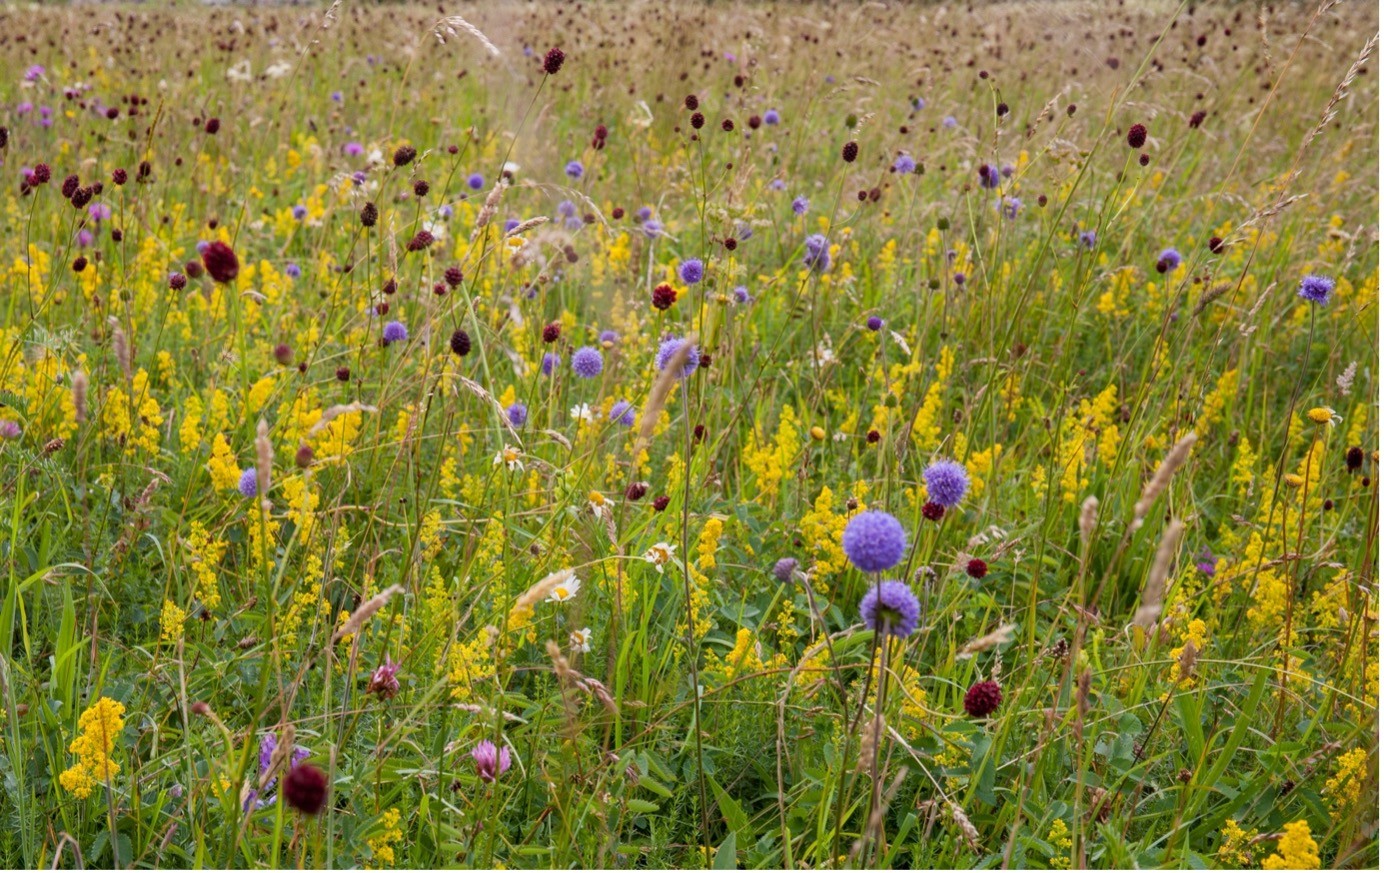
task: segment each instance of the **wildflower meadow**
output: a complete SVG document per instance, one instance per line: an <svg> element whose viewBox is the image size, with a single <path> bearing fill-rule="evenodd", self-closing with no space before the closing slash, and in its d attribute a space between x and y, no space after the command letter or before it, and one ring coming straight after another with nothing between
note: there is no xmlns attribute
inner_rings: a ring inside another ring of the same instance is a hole
<svg viewBox="0 0 1384 873"><path fill-rule="evenodd" d="M1378 8L1364 0L1265 3L1061 0L1041 3L325 2L295 5L9 3L0 12L0 559L0 864L22 868L1378 868L1379 167Z"/></svg>

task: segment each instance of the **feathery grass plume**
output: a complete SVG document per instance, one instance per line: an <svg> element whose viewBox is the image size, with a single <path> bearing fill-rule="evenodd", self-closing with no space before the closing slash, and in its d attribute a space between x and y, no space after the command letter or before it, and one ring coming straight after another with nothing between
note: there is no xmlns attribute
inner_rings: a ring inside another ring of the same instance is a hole
<svg viewBox="0 0 1384 873"><path fill-rule="evenodd" d="M1358 362L1352 360L1342 373L1335 380L1338 389L1343 396L1350 393L1357 372Z"/></svg>
<svg viewBox="0 0 1384 873"><path fill-rule="evenodd" d="M980 851L979 832L959 804L947 798L946 804L953 820L960 830L968 846L974 851Z"/></svg>
<svg viewBox="0 0 1384 873"><path fill-rule="evenodd" d="M332 636L331 643L335 644L348 635L356 634L370 619L377 612L381 609L396 595L404 593L403 587L396 584L382 591L363 603L351 614L346 622Z"/></svg>
<svg viewBox="0 0 1384 873"><path fill-rule="evenodd" d="M440 44L445 44L447 36L456 37L458 30L464 31L478 40L492 57L499 57L502 52L486 36L481 30L462 17L453 15L439 20L434 26L433 31Z"/></svg>
<svg viewBox="0 0 1384 873"><path fill-rule="evenodd" d="M272 505L267 497L270 487L273 456L272 444L269 439L269 427L265 418L260 418L257 427L257 435L254 443L256 454L256 477L257 493L262 497L265 510L269 511Z"/></svg>
<svg viewBox="0 0 1384 873"><path fill-rule="evenodd" d="M522 448L522 441L519 434L510 421L503 406L480 384L464 376L456 375L456 379L460 385L479 398L490 404L498 413L500 422L504 425L512 437L516 445Z"/></svg>
<svg viewBox="0 0 1384 873"><path fill-rule="evenodd" d="M1011 623L1002 625L995 630L985 635L972 640L964 645L958 652L956 656L957 659L968 659L979 653L1009 642L1017 625Z"/></svg>
<svg viewBox="0 0 1384 873"><path fill-rule="evenodd" d="M1175 518L1169 523L1160 541L1142 591L1140 605L1136 610L1133 621L1134 625L1142 628L1148 634L1157 623L1162 613L1167 581L1185 526L1181 520Z"/></svg>
<svg viewBox="0 0 1384 873"><path fill-rule="evenodd" d="M71 375L71 395L77 423L86 423L88 412L87 401L89 384L87 374L82 370L77 370Z"/></svg>
<svg viewBox="0 0 1384 873"><path fill-rule="evenodd" d="M378 409L373 406L356 401L351 403L335 405L325 410L321 417L307 432L307 438L315 437L325 430L335 418L347 413L362 412L377 413Z"/></svg>
<svg viewBox="0 0 1384 873"><path fill-rule="evenodd" d="M530 607L544 599L558 586L572 579L575 575L575 570L571 568L564 568L551 573L532 585L516 599L515 609L524 609Z"/></svg>
<svg viewBox="0 0 1384 873"><path fill-rule="evenodd" d="M1192 312L1192 317L1198 316L1213 302L1218 299L1234 287L1232 283L1228 282L1220 282L1213 287L1202 293Z"/></svg>
<svg viewBox="0 0 1384 873"><path fill-rule="evenodd" d="M1141 527L1145 518L1155 502L1168 487L1174 475L1187 459L1196 440L1196 432L1188 432L1173 447L1164 458L1152 477L1145 486L1134 510L1134 515L1129 528L1131 532Z"/></svg>
<svg viewBox="0 0 1384 873"><path fill-rule="evenodd" d="M1079 518L1079 528L1081 540L1084 545L1089 545L1098 520L1099 500L1096 496L1090 495L1083 501Z"/></svg>
<svg viewBox="0 0 1384 873"><path fill-rule="evenodd" d="M550 219L546 216L538 216L524 221L505 233L505 238L510 238L522 235L528 231L548 223Z"/></svg>
<svg viewBox="0 0 1384 873"><path fill-rule="evenodd" d="M490 223L497 211L500 202L509 183L505 177L501 175L487 196L477 217L472 236L472 240L476 239L481 231Z"/></svg>
<svg viewBox="0 0 1384 873"><path fill-rule="evenodd" d="M128 340L125 332L113 316L109 321L115 326L112 335L112 349L123 374L127 382L132 378L131 359Z"/></svg>
<svg viewBox="0 0 1384 873"><path fill-rule="evenodd" d="M637 458L648 445L659 417L666 404L669 393L682 377L683 370L694 347L697 339L696 332L690 332L683 340L664 365L658 378L651 390L640 420L640 428L633 453Z"/></svg>

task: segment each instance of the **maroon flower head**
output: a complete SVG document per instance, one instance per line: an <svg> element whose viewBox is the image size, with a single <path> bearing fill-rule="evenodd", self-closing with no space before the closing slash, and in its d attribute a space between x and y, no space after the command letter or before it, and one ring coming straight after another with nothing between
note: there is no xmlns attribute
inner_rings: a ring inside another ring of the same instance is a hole
<svg viewBox="0 0 1384 873"><path fill-rule="evenodd" d="M1143 124L1137 123L1129 128L1127 135L1127 142L1131 149L1139 149L1143 147L1147 138L1147 129Z"/></svg>
<svg viewBox="0 0 1384 873"><path fill-rule="evenodd" d="M450 341L450 347L453 353L460 357L466 356L470 351L472 347L472 343L471 339L465 330L458 328L452 335Z"/></svg>
<svg viewBox="0 0 1384 873"><path fill-rule="evenodd" d="M967 692L964 699L964 707L966 712L973 717L980 718L988 716L998 708L1002 700L1001 688L991 679L975 683Z"/></svg>
<svg viewBox="0 0 1384 873"><path fill-rule="evenodd" d="M1221 237L1213 236L1208 241L1208 249L1214 254L1221 254L1224 250L1224 241Z"/></svg>
<svg viewBox="0 0 1384 873"><path fill-rule="evenodd" d="M545 73L550 76L555 75L559 72L565 60L565 54L561 49L554 47L545 54L543 61L543 68Z"/></svg>
<svg viewBox="0 0 1384 873"><path fill-rule="evenodd" d="M283 790L286 801L290 806L307 815L317 815L325 805L328 789L326 777L318 768L309 763L303 762L292 767L283 782Z"/></svg>
<svg viewBox="0 0 1384 873"><path fill-rule="evenodd" d="M219 131L221 124L219 118L213 117L205 121L204 129L207 134L214 135Z"/></svg>
<svg viewBox="0 0 1384 873"><path fill-rule="evenodd" d="M229 283L237 277L239 270L239 261L233 249L225 243L220 241L212 241L202 253L202 260L207 272L213 280L219 283Z"/></svg>
<svg viewBox="0 0 1384 873"><path fill-rule="evenodd" d="M52 173L50 166L45 163L38 163L33 169L31 173L31 177L35 185L40 185L45 184L51 179Z"/></svg>
<svg viewBox="0 0 1384 873"><path fill-rule="evenodd" d="M841 154L843 160L847 163L852 163L857 159L859 151L859 145L854 141L850 141L843 146Z"/></svg>
<svg viewBox="0 0 1384 873"><path fill-rule="evenodd" d="M669 309L676 300L676 293L672 287L665 283L662 283L655 287L652 293L652 304L654 308L661 311Z"/></svg>
<svg viewBox="0 0 1384 873"><path fill-rule="evenodd" d="M922 515L927 519L931 521L940 521L945 514L945 507L938 503L929 500L922 508Z"/></svg>
<svg viewBox="0 0 1384 873"><path fill-rule="evenodd" d="M551 344L557 341L561 333L561 325L557 322L552 322L544 326L542 333L542 339L545 344Z"/></svg>
<svg viewBox="0 0 1384 873"><path fill-rule="evenodd" d="M415 148L411 146L405 145L399 147L395 152L393 156L393 162L395 167L402 167L411 163L416 156L417 152Z"/></svg>
<svg viewBox="0 0 1384 873"><path fill-rule="evenodd" d="M966 564L966 571L967 575L975 579L983 579L988 573L988 565L983 559L977 558L973 558Z"/></svg>

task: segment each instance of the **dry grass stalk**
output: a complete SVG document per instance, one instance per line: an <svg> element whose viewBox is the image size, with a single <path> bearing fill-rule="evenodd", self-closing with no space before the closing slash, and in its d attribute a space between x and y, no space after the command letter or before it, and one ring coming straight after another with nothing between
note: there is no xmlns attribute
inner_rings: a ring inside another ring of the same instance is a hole
<svg viewBox="0 0 1384 873"><path fill-rule="evenodd" d="M1179 519L1173 519L1165 530L1161 539L1141 596L1141 604L1136 610L1133 623L1148 632L1157 624L1162 612L1166 586L1172 564L1185 527L1184 523Z"/></svg>
<svg viewBox="0 0 1384 873"><path fill-rule="evenodd" d="M1152 506L1168 487L1174 474L1186 461L1196 440L1196 432L1189 432L1178 441L1161 462L1154 475L1145 486L1142 494L1135 507L1133 520L1130 525L1130 531L1137 530L1142 524Z"/></svg>

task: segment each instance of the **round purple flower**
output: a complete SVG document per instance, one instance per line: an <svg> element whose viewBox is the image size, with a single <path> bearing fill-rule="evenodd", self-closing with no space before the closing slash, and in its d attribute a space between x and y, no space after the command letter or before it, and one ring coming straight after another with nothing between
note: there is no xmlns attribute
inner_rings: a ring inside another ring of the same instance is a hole
<svg viewBox="0 0 1384 873"><path fill-rule="evenodd" d="M891 514L881 511L865 511L850 519L842 533L842 549L854 565L865 572L881 572L894 566L902 560L906 549L906 534L900 522Z"/></svg>
<svg viewBox="0 0 1384 873"><path fill-rule="evenodd" d="M1325 305L1334 289L1335 281L1328 277L1309 275L1302 279L1297 293L1299 297L1319 305Z"/></svg>
<svg viewBox="0 0 1384 873"><path fill-rule="evenodd" d="M946 508L952 508L959 504L969 489L969 474L963 465L953 460L942 460L933 463L925 469L924 474L929 501L937 503Z"/></svg>
<svg viewBox="0 0 1384 873"><path fill-rule="evenodd" d="M88 206L88 213L92 220L99 222L110 219L112 212L109 205L102 203L98 203Z"/></svg>
<svg viewBox="0 0 1384 873"><path fill-rule="evenodd" d="M1159 255L1156 265L1160 273L1175 269L1182 263L1182 257L1176 249L1171 247L1162 251Z"/></svg>
<svg viewBox="0 0 1384 873"><path fill-rule="evenodd" d="M830 246L825 236L821 234L812 234L805 240L805 252L803 258L803 264L810 269L820 273L828 271L831 266Z"/></svg>
<svg viewBox="0 0 1384 873"><path fill-rule="evenodd" d="M682 262L679 267L678 271L680 277L683 282L690 285L700 283L704 277L705 271L703 262L695 257Z"/></svg>
<svg viewBox="0 0 1384 873"><path fill-rule="evenodd" d="M561 364L561 358L559 354L550 352L544 354L541 363L541 368L543 375L547 376L552 374L557 367Z"/></svg>
<svg viewBox="0 0 1384 873"><path fill-rule="evenodd" d="M659 371L664 370L676 354L687 341L682 338L673 337L663 340L656 355L656 366ZM700 363L700 352L696 346L692 345L689 350L686 361L683 367L681 378L686 378L695 372Z"/></svg>
<svg viewBox="0 0 1384 873"><path fill-rule="evenodd" d="M561 200L557 207L557 211L560 216L567 217L572 217L577 215L577 207L572 201L568 199Z"/></svg>
<svg viewBox="0 0 1384 873"><path fill-rule="evenodd" d="M635 211L635 220L642 222L649 220L653 214L651 207L647 206L642 206Z"/></svg>
<svg viewBox="0 0 1384 873"><path fill-rule="evenodd" d="M910 174L915 171L917 164L915 159L910 155L906 153L902 153L897 156L892 166L893 171L900 174Z"/></svg>
<svg viewBox="0 0 1384 873"><path fill-rule="evenodd" d="M593 347L583 346L575 351L572 356L571 365L575 375L585 379L593 379L603 371L603 358L600 352Z"/></svg>
<svg viewBox="0 0 1384 873"><path fill-rule="evenodd" d="M18 439L22 434L22 428L18 422L10 419L0 420L0 437L7 439Z"/></svg>
<svg viewBox="0 0 1384 873"><path fill-rule="evenodd" d="M648 219L643 222L641 230L648 239L655 239L662 234L663 226L659 221L652 219Z"/></svg>
<svg viewBox="0 0 1384 873"><path fill-rule="evenodd" d="M768 184L772 191L782 191L786 189L786 182L780 178L775 178Z"/></svg>
<svg viewBox="0 0 1384 873"><path fill-rule="evenodd" d="M524 403L516 401L509 406L506 410L506 415L511 425L516 428L522 427L526 423L528 415L528 411L527 407Z"/></svg>
<svg viewBox="0 0 1384 873"><path fill-rule="evenodd" d="M626 427L631 427L635 423L636 415L636 410L630 402L625 400L620 400L613 405L609 415L609 420L613 422L617 422Z"/></svg>
<svg viewBox="0 0 1384 873"><path fill-rule="evenodd" d="M775 578L784 583L788 583L792 581L794 571L796 571L799 565L799 561L795 558L791 557L786 557L778 560L774 565L772 571Z"/></svg>
<svg viewBox="0 0 1384 873"><path fill-rule="evenodd" d="M256 496L258 487L256 468L251 467L244 470L241 475L237 488L241 495L248 498L252 498Z"/></svg>
<svg viewBox="0 0 1384 873"><path fill-rule="evenodd" d="M921 610L918 598L906 583L896 580L886 580L875 585L871 585L862 598L859 607L860 616L868 628L881 633L888 633L902 639L912 634L917 628Z"/></svg>
<svg viewBox="0 0 1384 873"><path fill-rule="evenodd" d="M1096 246L1097 236L1094 230L1081 231L1078 235L1078 241L1082 248L1089 250L1093 250Z"/></svg>
<svg viewBox="0 0 1384 873"><path fill-rule="evenodd" d="M387 345L397 342L402 342L408 340L408 333L407 329L403 323L398 321L391 321L384 326L382 335L384 343Z"/></svg>
<svg viewBox="0 0 1384 873"><path fill-rule="evenodd" d="M494 743L489 740L481 740L470 753L475 762L477 774L483 782L491 783L504 774L511 766L511 756L508 746L502 746L497 749Z"/></svg>
<svg viewBox="0 0 1384 873"><path fill-rule="evenodd" d="M503 227L504 233L508 234L520 225L520 220L516 218L509 218L504 222Z"/></svg>
<svg viewBox="0 0 1384 873"><path fill-rule="evenodd" d="M980 184L982 188L991 189L995 188L999 185L1000 175L998 168L988 164L982 164L978 169L978 173Z"/></svg>
<svg viewBox="0 0 1384 873"><path fill-rule="evenodd" d="M581 179L584 174L584 167L580 161L572 160L565 165L565 172L567 176L575 180Z"/></svg>
<svg viewBox="0 0 1384 873"><path fill-rule="evenodd" d="M612 345L619 341L619 336L616 331L607 329L600 332L598 339L602 345Z"/></svg>
<svg viewBox="0 0 1384 873"><path fill-rule="evenodd" d="M1002 212L1006 218L1012 219L1016 218L1022 206L1021 202L1018 198L1012 197L1005 197L1002 202L1001 206Z"/></svg>
<svg viewBox="0 0 1384 873"><path fill-rule="evenodd" d="M294 219L300 221L307 217L308 211L306 206L301 204L297 204L292 207L291 213Z"/></svg>
<svg viewBox="0 0 1384 873"><path fill-rule="evenodd" d="M801 195L794 198L791 204L791 208L794 214L800 216L806 213L810 205L810 201L804 196Z"/></svg>
<svg viewBox="0 0 1384 873"><path fill-rule="evenodd" d="M485 181L484 177L478 173L468 175L467 182L468 187L472 190L478 191L483 188Z"/></svg>
<svg viewBox="0 0 1384 873"><path fill-rule="evenodd" d="M732 296L736 303L741 304L747 304L753 301L746 286L741 285L735 287L732 291Z"/></svg>
<svg viewBox="0 0 1384 873"><path fill-rule="evenodd" d="M296 279L301 277L302 273L301 268L295 262L291 262L286 265L284 272L288 277Z"/></svg>
<svg viewBox="0 0 1384 873"><path fill-rule="evenodd" d="M349 156L358 156L364 154L364 146L359 142L355 141L351 141L343 144L343 153Z"/></svg>
<svg viewBox="0 0 1384 873"><path fill-rule="evenodd" d="M958 126L958 122L954 116L948 115L943 118L942 125L945 129L954 129Z"/></svg>
<svg viewBox="0 0 1384 873"><path fill-rule="evenodd" d="M867 319L866 325L869 330L876 332L882 328L883 322L880 317L873 315Z"/></svg>

